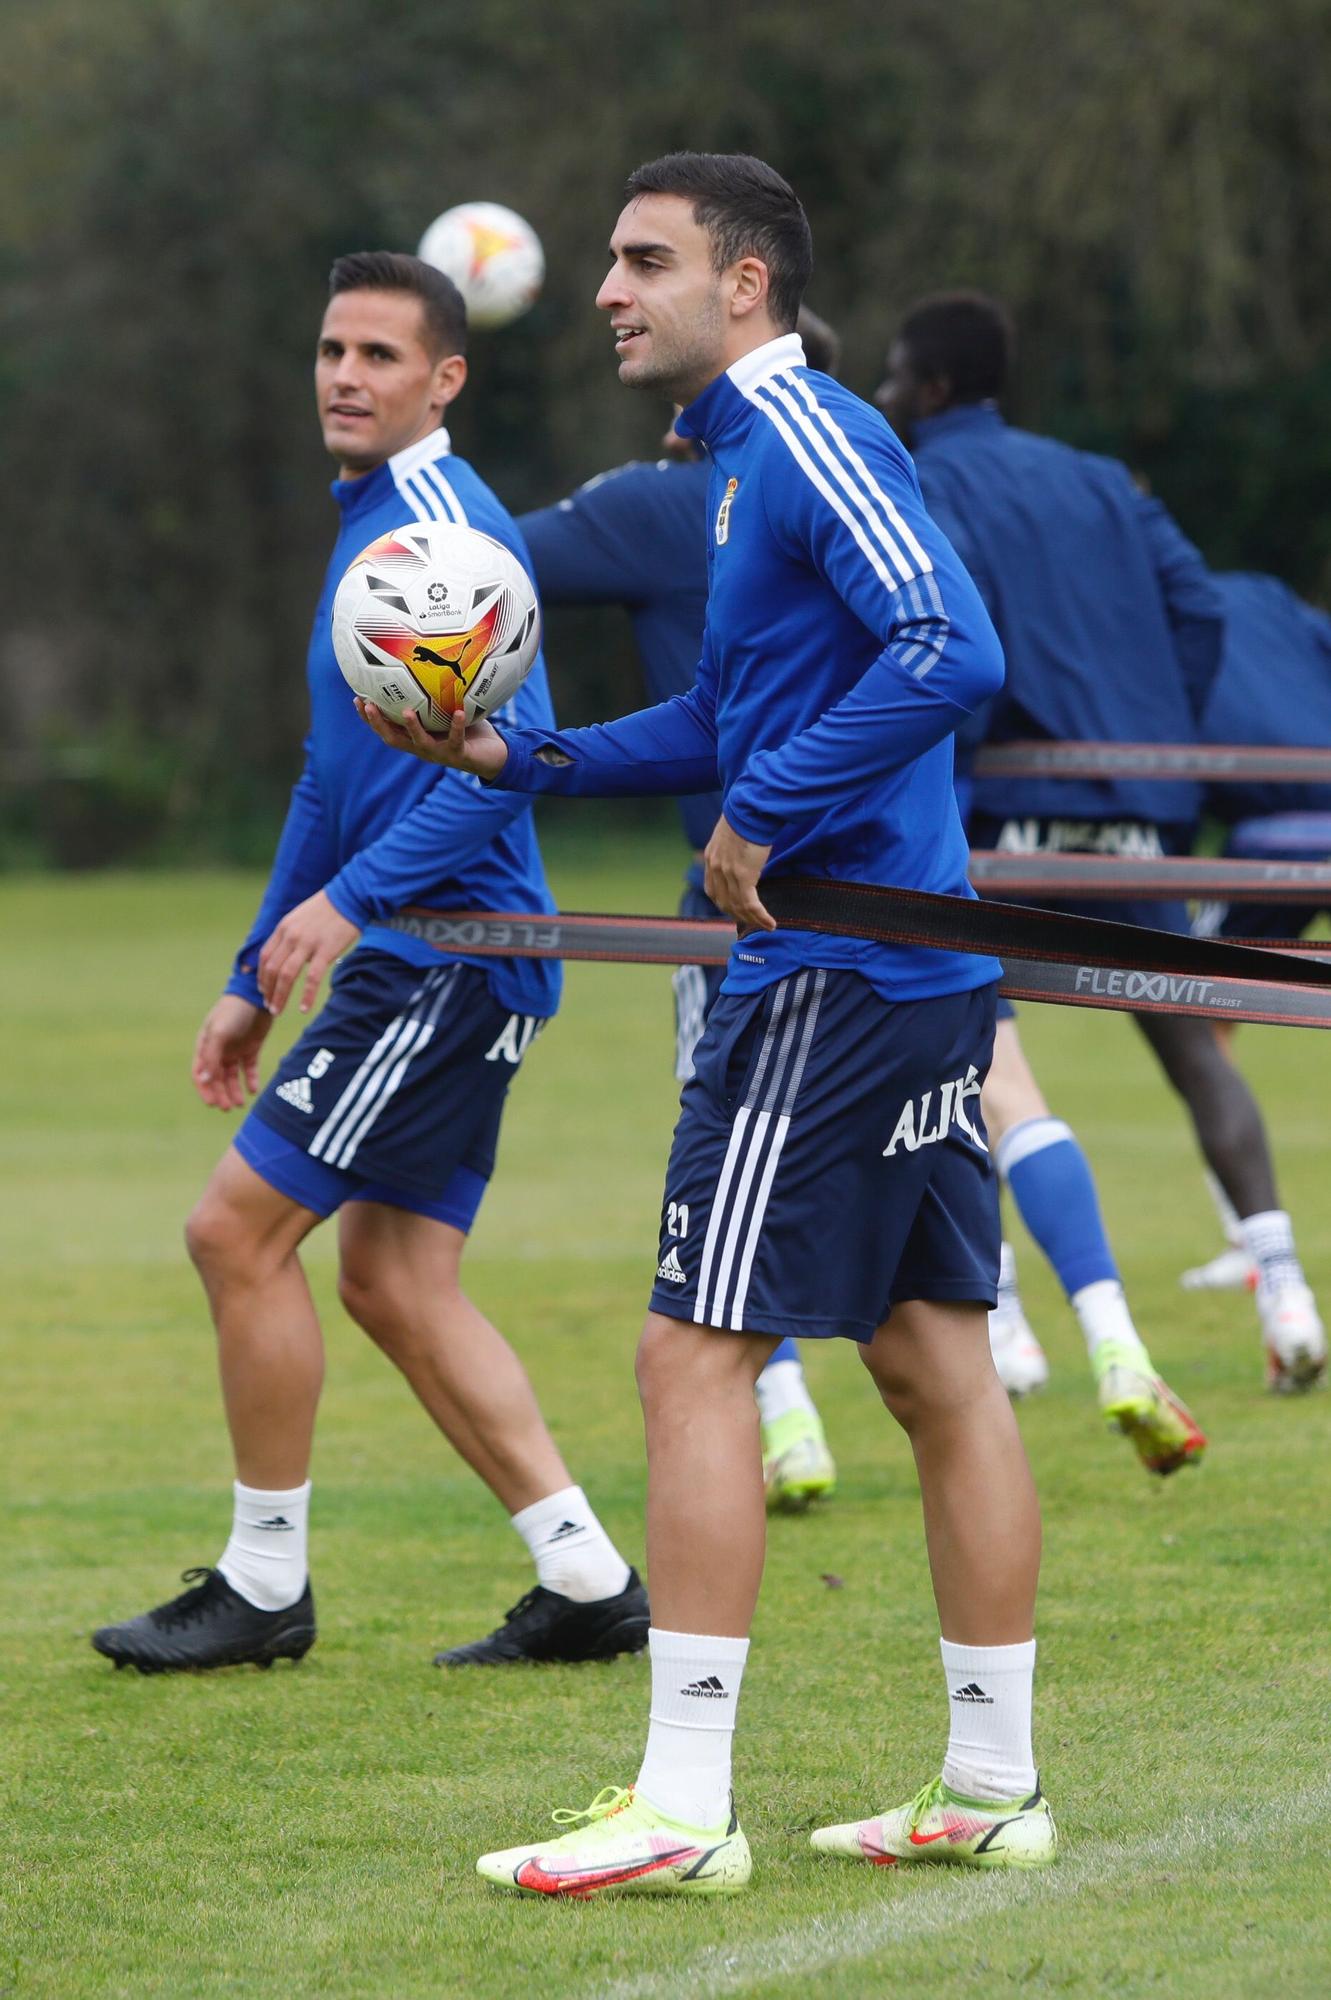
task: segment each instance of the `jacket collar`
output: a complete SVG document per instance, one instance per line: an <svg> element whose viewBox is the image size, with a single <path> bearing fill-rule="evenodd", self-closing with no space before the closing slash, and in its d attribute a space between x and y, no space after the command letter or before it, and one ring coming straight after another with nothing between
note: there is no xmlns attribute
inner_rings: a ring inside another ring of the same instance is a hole
<svg viewBox="0 0 1331 2000"><path fill-rule="evenodd" d="M753 390L780 370L807 365L802 342L796 333L782 335L748 352L715 379L684 410L676 420L676 428L681 434L696 437L707 443L715 442L739 415L748 413Z"/></svg>
<svg viewBox="0 0 1331 2000"><path fill-rule="evenodd" d="M931 417L919 419L912 427L912 454L945 437L965 433L995 432L1005 428L1005 422L995 400L955 405Z"/></svg>
<svg viewBox="0 0 1331 2000"><path fill-rule="evenodd" d="M780 370L808 364L799 334L792 332L780 336L747 353L725 371L728 378L741 393L746 395L755 386Z"/></svg>
<svg viewBox="0 0 1331 2000"><path fill-rule="evenodd" d="M451 439L446 428L438 427L355 480L340 479L332 483L332 492L345 516L355 516L380 503L392 488L424 464L451 453Z"/></svg>

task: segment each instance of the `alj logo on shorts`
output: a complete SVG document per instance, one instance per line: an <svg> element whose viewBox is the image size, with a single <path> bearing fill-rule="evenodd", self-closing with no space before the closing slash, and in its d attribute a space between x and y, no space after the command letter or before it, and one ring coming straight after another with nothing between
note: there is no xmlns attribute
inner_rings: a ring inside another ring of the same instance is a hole
<svg viewBox="0 0 1331 2000"><path fill-rule="evenodd" d="M944 1082L936 1092L932 1087L917 1098L908 1099L900 1111L890 1142L883 1150L883 1157L893 1158L900 1148L912 1153L943 1140L954 1126L980 1150L987 1153L987 1145L967 1114L968 1101L980 1098L981 1084L974 1065L970 1065L964 1077Z"/></svg>

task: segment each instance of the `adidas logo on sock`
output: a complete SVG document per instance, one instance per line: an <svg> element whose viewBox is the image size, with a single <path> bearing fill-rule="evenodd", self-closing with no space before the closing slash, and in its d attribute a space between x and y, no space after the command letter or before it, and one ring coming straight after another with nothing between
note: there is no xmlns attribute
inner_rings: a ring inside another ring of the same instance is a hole
<svg viewBox="0 0 1331 2000"><path fill-rule="evenodd" d="M679 1261L675 1247L672 1245L657 1268L657 1277L676 1284L687 1284L687 1275Z"/></svg>
<svg viewBox="0 0 1331 2000"><path fill-rule="evenodd" d="M678 1690L683 1695L702 1698L719 1699L730 1699L729 1693L715 1675L706 1677Z"/></svg>
<svg viewBox="0 0 1331 2000"><path fill-rule="evenodd" d="M547 1545L567 1539L584 1531L581 1525L566 1519L551 1533L547 1540Z"/></svg>
<svg viewBox="0 0 1331 2000"><path fill-rule="evenodd" d="M253 1524L259 1530L294 1532L294 1525L284 1515L278 1514Z"/></svg>
<svg viewBox="0 0 1331 2000"><path fill-rule="evenodd" d="M993 1706L994 1698L987 1695L978 1683L972 1682L954 1691L950 1698L955 1702L985 1703Z"/></svg>
<svg viewBox="0 0 1331 2000"><path fill-rule="evenodd" d="M306 1114L312 1115L314 1109L310 1084L307 1077L301 1076L290 1080L277 1087L276 1094L278 1098Z"/></svg>

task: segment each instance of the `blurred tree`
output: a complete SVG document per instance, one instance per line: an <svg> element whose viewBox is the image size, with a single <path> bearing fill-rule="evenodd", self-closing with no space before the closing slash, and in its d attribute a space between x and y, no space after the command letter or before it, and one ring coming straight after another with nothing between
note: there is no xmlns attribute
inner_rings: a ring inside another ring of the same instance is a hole
<svg viewBox="0 0 1331 2000"><path fill-rule="evenodd" d="M810 300L845 332L848 380L871 389L895 318L920 291L966 282L1002 293L1022 329L1016 413L1025 421L1124 456L1146 473L1215 560L1271 567L1307 593L1331 597L1331 502L1323 472L1331 442L1331 80L1323 0L1088 1L1072 10L1041 0L831 0L720 11L697 0L634 0L617 10L485 0L383 12L353 0L9 0L0 107L8 140L0 173L0 403L8 456L0 529L16 581L0 620L0 690L8 718L0 838L14 853L85 861L159 849L236 856L266 850L302 733L304 635L333 525L307 378L328 263L349 247L413 244L430 216L459 199L494 197L528 214L545 241L550 275L539 306L511 330L478 338L454 434L514 507L532 504L625 457L653 452L663 411L617 389L605 328L591 307L624 172L671 145L754 149L787 171L811 210L819 260ZM552 671L570 719L636 699L626 637L584 620L551 626Z"/></svg>

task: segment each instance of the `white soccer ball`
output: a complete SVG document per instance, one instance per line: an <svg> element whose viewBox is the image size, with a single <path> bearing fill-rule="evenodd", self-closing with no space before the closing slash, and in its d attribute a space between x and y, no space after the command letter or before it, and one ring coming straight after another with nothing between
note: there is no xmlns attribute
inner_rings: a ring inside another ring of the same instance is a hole
<svg viewBox="0 0 1331 2000"><path fill-rule="evenodd" d="M529 224L514 211L497 203L475 202L451 207L432 222L421 239L418 252L420 258L445 273L457 286L465 302L470 324L481 329L505 326L525 313L535 302L543 282L545 263L541 242Z"/></svg>
<svg viewBox="0 0 1331 2000"><path fill-rule="evenodd" d="M340 670L352 689L395 721L414 709L427 729L445 733L460 703L469 722L495 711L511 698L530 670L541 644L540 614L534 585L520 561L504 545L471 527L449 523L413 521L374 540L350 565L338 586L332 612L332 642Z"/></svg>

